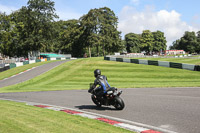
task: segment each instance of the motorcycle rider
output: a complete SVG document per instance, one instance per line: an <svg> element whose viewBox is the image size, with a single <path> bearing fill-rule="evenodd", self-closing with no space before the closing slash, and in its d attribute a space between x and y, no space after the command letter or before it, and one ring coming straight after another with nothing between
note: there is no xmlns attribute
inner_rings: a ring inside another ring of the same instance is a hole
<svg viewBox="0 0 200 133"><path fill-rule="evenodd" d="M96 94L96 95L100 97L105 95L107 91L110 87L110 86L107 81L107 77L103 75L101 75L101 70L97 69L94 71L94 75L96 79L95 80L93 85L88 91L90 94L93 90ZM96 86L98 86L99 84L99 87L96 88Z"/></svg>

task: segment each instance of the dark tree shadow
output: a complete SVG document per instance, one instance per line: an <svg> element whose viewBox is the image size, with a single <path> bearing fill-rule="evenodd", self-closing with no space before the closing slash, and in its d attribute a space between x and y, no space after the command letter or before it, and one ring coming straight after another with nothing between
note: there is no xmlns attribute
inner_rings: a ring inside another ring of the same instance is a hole
<svg viewBox="0 0 200 133"><path fill-rule="evenodd" d="M95 105L81 105L79 106L75 106L75 108L82 109L96 110L102 111L109 110L115 110L117 109L110 107L112 106L108 107L104 106L99 107Z"/></svg>

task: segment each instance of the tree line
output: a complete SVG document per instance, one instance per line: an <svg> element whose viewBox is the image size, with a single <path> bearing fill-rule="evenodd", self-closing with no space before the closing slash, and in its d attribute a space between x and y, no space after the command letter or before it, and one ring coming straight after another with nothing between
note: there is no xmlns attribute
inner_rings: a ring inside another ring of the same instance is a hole
<svg viewBox="0 0 200 133"><path fill-rule="evenodd" d="M173 45L171 46L170 47L171 50L175 49L179 50L183 50L189 53L200 53L200 31L196 32L196 34L193 30L192 32L186 31L183 36L179 39L173 42Z"/></svg>
<svg viewBox="0 0 200 133"><path fill-rule="evenodd" d="M115 52L122 52L126 51L130 53L144 51L148 54L150 54L166 50L166 39L163 32L159 31L153 32L146 30L141 34L129 33L125 35L124 41L121 36L121 32L117 30L118 26L118 18L112 10L107 7L91 9L88 13L82 16L78 19L56 21L59 17L55 12L55 7L54 9L55 2L51 0L29 0L26 6L21 7L20 9L8 15L5 13L0 13L0 52L4 55L12 57L16 56L18 57L23 56L27 57L28 53L32 51L49 52L59 53L66 54L71 54L75 57L82 57L86 54L89 56L101 56L109 54L113 54Z"/></svg>
<svg viewBox="0 0 200 133"><path fill-rule="evenodd" d="M126 49L128 53L139 53L143 51L147 52L145 53L148 54L158 54L163 51L166 50L167 47L166 42L167 42L163 32L160 31L152 32L149 30L144 30L142 34L138 34L132 33L126 34L125 37Z"/></svg>

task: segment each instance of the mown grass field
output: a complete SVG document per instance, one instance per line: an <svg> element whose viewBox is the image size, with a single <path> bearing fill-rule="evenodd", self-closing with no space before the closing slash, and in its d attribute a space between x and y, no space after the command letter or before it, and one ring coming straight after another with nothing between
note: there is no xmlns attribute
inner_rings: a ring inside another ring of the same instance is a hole
<svg viewBox="0 0 200 133"><path fill-rule="evenodd" d="M5 88L0 88L0 92L14 92L37 91L43 91L60 90L83 89L88 89L90 83L94 81L93 71L98 68L102 70L102 74L107 76L109 84L118 88L130 88L153 87L200 87L200 73L196 71L192 71L180 69L169 68L157 66L145 65L129 63L110 61L106 61L102 58L91 58L74 60L63 64L48 72L28 81L13 86L3 87Z"/></svg>
<svg viewBox="0 0 200 133"><path fill-rule="evenodd" d="M159 61L157 60L161 61L165 61L178 63L193 64L200 65L200 57L199 59L187 58L136 58L138 59L153 60Z"/></svg>
<svg viewBox="0 0 200 133"><path fill-rule="evenodd" d="M30 64L25 65L23 66L17 67L7 70L3 72L0 72L0 80L5 79L3 78L7 78L11 76L19 73L31 68L34 67L42 65L53 62L56 62L54 61L44 61L46 62L41 62Z"/></svg>
<svg viewBox="0 0 200 133"><path fill-rule="evenodd" d="M126 133L131 132L120 128L118 128L108 124L99 121L81 117L81 116L70 115L60 111L55 111L26 105L23 103L19 103L8 101L0 100L0 133L106 133Z"/></svg>

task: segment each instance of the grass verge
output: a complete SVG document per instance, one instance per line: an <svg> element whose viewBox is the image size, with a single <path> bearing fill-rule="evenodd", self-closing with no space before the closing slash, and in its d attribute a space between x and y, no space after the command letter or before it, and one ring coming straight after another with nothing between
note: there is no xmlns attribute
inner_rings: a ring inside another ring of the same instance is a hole
<svg viewBox="0 0 200 133"><path fill-rule="evenodd" d="M0 88L0 92L16 92L39 91L63 90L82 89L89 89L89 84L95 80L93 72L97 68L102 70L102 74L107 76L109 84L118 88L132 88L155 87L200 87L200 72L192 71L181 69L168 68L164 67L147 65L128 63L111 61L106 61L101 58L89 58L87 59L80 59L67 62L46 73L39 76L35 78L19 84L2 88Z"/></svg>
<svg viewBox="0 0 200 133"><path fill-rule="evenodd" d="M121 128L115 127L111 125L95 120L90 119L81 117L81 116L70 115L60 111L55 111L36 107L32 106L28 106L23 103L19 103L8 101L0 100L0 132L5 133L34 133L38 132L47 133L53 132L52 133L85 133L106 133L104 132L113 133L119 133L123 132L126 133L131 132Z"/></svg>
<svg viewBox="0 0 200 133"><path fill-rule="evenodd" d="M39 66L42 65L53 62L56 62L54 61L44 61L46 62L41 62L30 64L29 64L22 66L13 68L2 72L0 72L0 80L5 79L3 78L7 78L14 75L24 71L33 67Z"/></svg>

